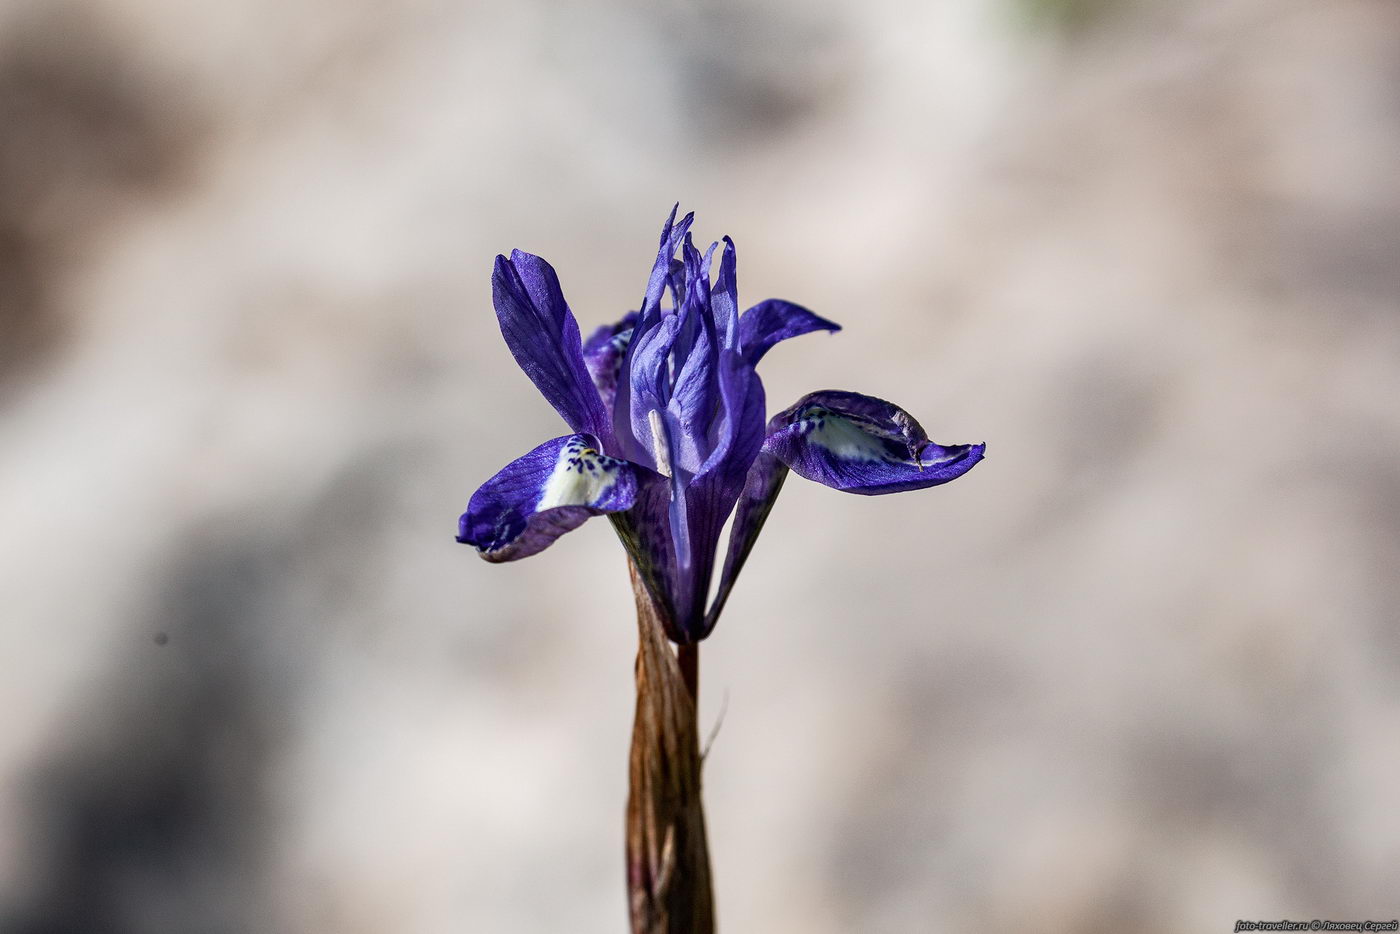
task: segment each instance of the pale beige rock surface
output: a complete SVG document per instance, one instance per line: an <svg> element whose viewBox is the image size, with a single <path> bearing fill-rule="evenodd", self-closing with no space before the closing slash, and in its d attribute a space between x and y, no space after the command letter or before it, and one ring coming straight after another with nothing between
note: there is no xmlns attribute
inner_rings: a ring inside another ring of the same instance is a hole
<svg viewBox="0 0 1400 934"><path fill-rule="evenodd" d="M641 295L657 228L674 199L697 211L700 235L737 240L741 298L789 297L847 327L782 346L763 363L771 411L816 388L850 388L900 401L941 441L987 441L988 459L958 484L919 494L865 499L790 480L704 659L703 729L728 705L706 772L719 921L726 932L1231 931L1237 918L1392 918L1400 859L1400 687L1400 172L1400 9L1390 0L1038 4L1039 20L994 3L632 3L395 4L71 0L0 7L0 516L0 929L19 932L382 934L623 930L622 825L634 630L624 561L606 523L593 523L520 565L488 566L451 538L472 489L507 461L563 429L505 351L490 311L490 258L515 246L549 257L585 330L617 316Z"/></svg>

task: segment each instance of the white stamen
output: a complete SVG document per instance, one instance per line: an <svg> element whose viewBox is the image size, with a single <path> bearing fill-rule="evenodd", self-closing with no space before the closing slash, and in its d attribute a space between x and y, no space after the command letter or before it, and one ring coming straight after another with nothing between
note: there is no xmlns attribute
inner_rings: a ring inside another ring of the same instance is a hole
<svg viewBox="0 0 1400 934"><path fill-rule="evenodd" d="M672 475L665 434L663 428L661 414L658 410L654 409L648 412L648 420L651 431L653 454L657 467L657 471L670 479Z"/></svg>

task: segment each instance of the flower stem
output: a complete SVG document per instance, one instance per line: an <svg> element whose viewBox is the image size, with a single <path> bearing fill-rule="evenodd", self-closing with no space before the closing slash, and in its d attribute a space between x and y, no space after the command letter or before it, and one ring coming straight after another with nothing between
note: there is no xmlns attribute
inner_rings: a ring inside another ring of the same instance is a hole
<svg viewBox="0 0 1400 934"><path fill-rule="evenodd" d="M692 644L674 650L666 637L661 613L634 566L631 570L638 617L639 645L636 667L637 699L629 767L626 844L629 907L633 934L712 934L714 927L710 871L701 795L701 761L695 700L698 694L698 647Z"/></svg>
<svg viewBox="0 0 1400 934"><path fill-rule="evenodd" d="M676 650L678 665L686 688L691 698L693 708L698 714L699 668L699 644L695 643L678 644Z"/></svg>

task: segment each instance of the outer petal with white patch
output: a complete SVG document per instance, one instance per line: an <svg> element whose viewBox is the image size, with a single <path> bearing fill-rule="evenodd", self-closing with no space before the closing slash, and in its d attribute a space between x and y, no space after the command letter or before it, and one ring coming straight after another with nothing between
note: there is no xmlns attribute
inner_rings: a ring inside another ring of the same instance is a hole
<svg viewBox="0 0 1400 934"><path fill-rule="evenodd" d="M459 522L458 542L474 545L486 560L496 562L515 560L540 552L561 535L579 526L591 516L627 510L636 502L639 478L632 463L600 454L598 441L589 435L577 434L549 440L505 467L476 491Z"/></svg>
<svg viewBox="0 0 1400 934"><path fill-rule="evenodd" d="M764 450L774 455L800 476L843 491L871 495L925 488L952 481L982 460L985 444L943 446L930 441L919 423L902 409L886 401L855 393L829 390L812 393L770 420Z"/></svg>

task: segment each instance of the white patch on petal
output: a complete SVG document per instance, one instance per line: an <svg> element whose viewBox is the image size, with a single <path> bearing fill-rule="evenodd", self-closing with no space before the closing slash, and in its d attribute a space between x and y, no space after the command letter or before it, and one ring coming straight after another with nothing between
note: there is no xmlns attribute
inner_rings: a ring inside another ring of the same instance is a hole
<svg viewBox="0 0 1400 934"><path fill-rule="evenodd" d="M927 459L909 454L907 436L863 421L836 414L827 409L817 408L804 413L803 419L809 427L804 432L806 441L828 451L834 459L850 461L901 464L921 469L960 457L960 453L941 459ZM895 418L897 423L900 416L908 421L908 415L897 412Z"/></svg>
<svg viewBox="0 0 1400 934"><path fill-rule="evenodd" d="M820 414L811 413L813 428L805 434L807 442L825 449L835 458L844 460L878 462L890 462L894 460L884 439L873 434L849 419L824 412ZM912 465L912 459L905 460Z"/></svg>
<svg viewBox="0 0 1400 934"><path fill-rule="evenodd" d="M536 507L536 511L562 506L589 506L605 498L615 483L618 472L623 462L605 455L575 439L563 446Z"/></svg>

